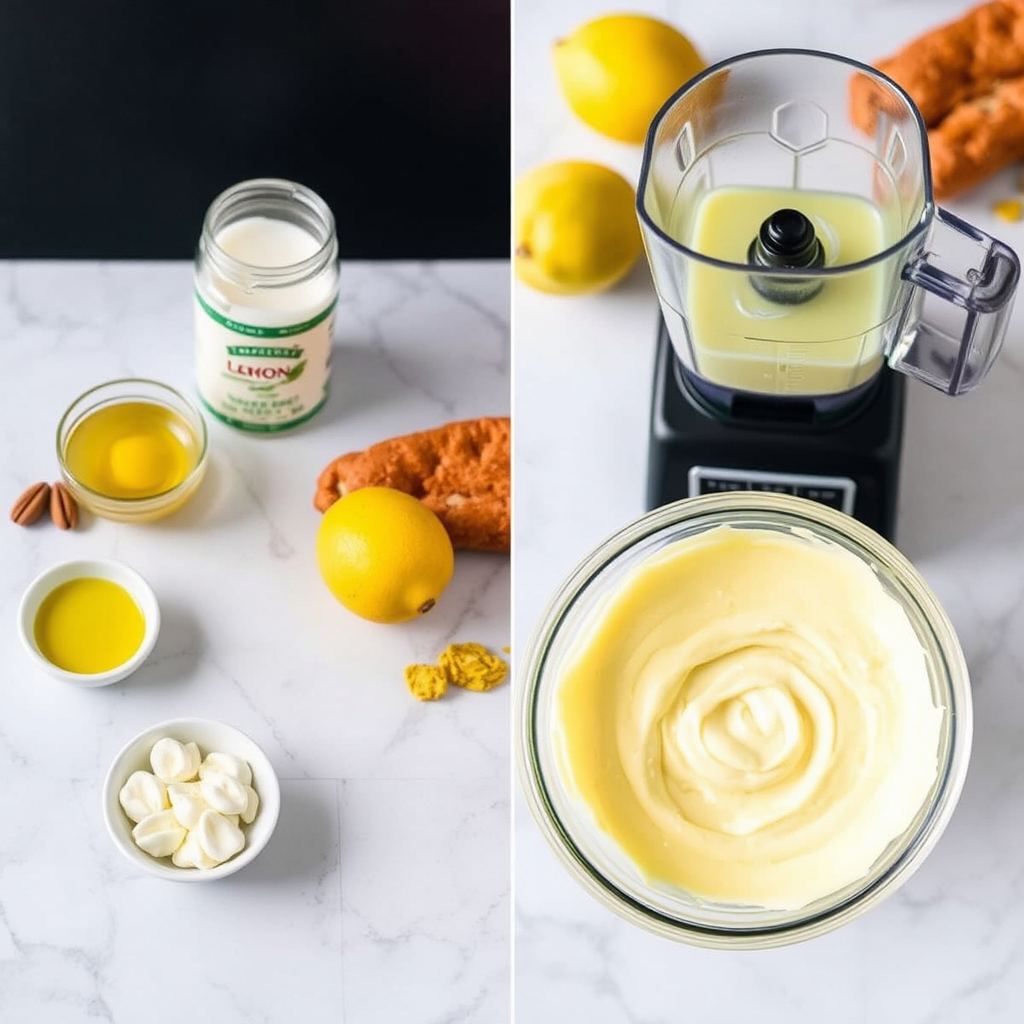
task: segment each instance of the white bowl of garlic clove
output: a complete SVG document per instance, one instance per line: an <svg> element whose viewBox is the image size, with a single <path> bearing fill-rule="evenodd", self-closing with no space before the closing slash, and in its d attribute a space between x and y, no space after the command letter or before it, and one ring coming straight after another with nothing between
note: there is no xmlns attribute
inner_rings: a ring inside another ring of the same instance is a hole
<svg viewBox="0 0 1024 1024"><path fill-rule="evenodd" d="M252 861L265 847L275 829L281 804L278 777L262 748L244 732L219 721L181 717L156 724L129 740L114 758L103 785L103 810L106 827L115 845L133 864L156 876L175 881L212 881L234 873Z"/></svg>

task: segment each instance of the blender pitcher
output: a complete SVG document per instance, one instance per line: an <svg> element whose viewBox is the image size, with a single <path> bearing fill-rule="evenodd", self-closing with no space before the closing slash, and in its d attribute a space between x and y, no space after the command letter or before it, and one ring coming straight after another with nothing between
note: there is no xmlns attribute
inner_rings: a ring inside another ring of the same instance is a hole
<svg viewBox="0 0 1024 1024"><path fill-rule="evenodd" d="M682 373L713 397L739 392L835 404L865 392L885 364L953 395L969 391L983 379L1000 348L1020 273L1018 258L1010 248L933 204L925 125L908 95L890 79L861 63L834 55L804 50L769 50L742 55L712 66L668 100L649 128L638 190L640 224L665 324ZM869 136L853 123L848 112L853 94L873 111L874 131Z"/></svg>

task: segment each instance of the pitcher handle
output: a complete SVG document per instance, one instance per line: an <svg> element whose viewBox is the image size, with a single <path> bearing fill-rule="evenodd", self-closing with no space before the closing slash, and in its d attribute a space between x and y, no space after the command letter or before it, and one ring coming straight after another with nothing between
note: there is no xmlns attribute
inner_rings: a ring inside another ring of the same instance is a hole
<svg viewBox="0 0 1024 1024"><path fill-rule="evenodd" d="M947 211L937 207L927 243L919 255L904 266L901 277L912 285L912 300L906 303L888 360L892 367L951 395L967 393L983 380L1001 348L1020 274L1020 263L1014 250Z"/></svg>

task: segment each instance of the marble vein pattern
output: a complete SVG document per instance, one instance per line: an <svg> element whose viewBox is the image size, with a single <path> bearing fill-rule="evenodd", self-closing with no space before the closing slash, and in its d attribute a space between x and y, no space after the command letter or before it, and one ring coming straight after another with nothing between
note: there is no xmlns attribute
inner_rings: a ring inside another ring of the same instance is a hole
<svg viewBox="0 0 1024 1024"><path fill-rule="evenodd" d="M308 425L274 439L246 436L208 418L212 454L208 476L193 501L170 519L140 527L84 517L81 530L63 533L46 523L0 529L0 901L0 1024L170 1024L183 1019L238 1024L372 1024L377 1021L491 1024L509 1019L509 686L484 695L457 690L433 705L414 701L402 673L408 662L432 661L450 641L478 641L498 651L510 643L509 558L460 552L452 584L429 616L401 627L370 624L341 609L320 581L313 550L319 515L311 505L317 474L331 458L396 434L509 410L509 267L506 261L342 264L330 402ZM9 373L0 415L0 489L12 501L30 482L57 477L54 437L61 412L86 387L123 376L154 377L193 396L191 267L184 263L0 263L0 353ZM163 719L193 715L226 720L263 745L282 780L282 816L269 846L253 864L225 881L180 886L141 875L113 848L103 826L99 791L109 762L131 735ZM21 593L35 575L54 562L93 555L120 558L146 576L161 602L163 627L152 657L127 681L97 691L68 688L36 670L21 651L13 623Z"/></svg>
<svg viewBox="0 0 1024 1024"><path fill-rule="evenodd" d="M923 866L895 897L834 934L801 945L760 953L706 951L650 937L599 906L566 874L535 827L522 797L515 800L515 1021L520 1024L557 1020L566 1024L709 1024L900 1021L910 1024L964 1024L975 1019L1010 1024L1024 1013L1024 911L1018 898L1024 879L1020 850L1024 749L1020 739L1024 710L1024 479L1019 443L1024 431L1024 317L1019 300L998 363L981 390L954 400L913 382L909 385L897 539L944 604L958 632L970 667L975 705L974 748L966 785L950 826ZM513 291L516 439L514 645L521 654L544 605L575 564L603 538L643 512L648 425L657 307L647 268L642 263L619 288L603 295L563 301L516 286ZM955 0L783 0L771 4L742 0L723 5L664 0L631 6L682 26L710 62L752 49L780 46L812 47L871 61L973 5ZM556 159L595 159L637 181L640 150L604 139L575 119L558 93L549 52L552 42L609 7L594 0L517 0L515 24L516 169ZM1018 194L1020 168L1010 168L948 208L1024 253L1024 223L999 222L989 209L994 201Z"/></svg>

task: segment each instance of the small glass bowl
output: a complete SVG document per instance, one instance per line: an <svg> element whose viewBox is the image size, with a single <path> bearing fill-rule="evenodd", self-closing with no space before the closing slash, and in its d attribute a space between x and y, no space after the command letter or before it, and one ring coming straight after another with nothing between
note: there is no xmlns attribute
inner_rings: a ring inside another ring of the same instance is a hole
<svg viewBox="0 0 1024 1024"><path fill-rule="evenodd" d="M176 511L194 495L204 476L208 460L208 439L205 421L197 409L177 390L160 382L139 378L127 378L112 381L93 387L75 399L62 416L57 429L56 446L62 479L71 494L80 505L99 517L120 522L144 522L160 519ZM170 409L185 421L197 440L198 457L192 469L178 485L160 494L136 498L110 496L89 487L75 477L68 466L65 458L69 441L76 428L86 417L102 408L131 401L146 402Z"/></svg>
<svg viewBox="0 0 1024 1024"><path fill-rule="evenodd" d="M945 828L955 808L967 771L972 735L972 707L967 666L953 627L930 589L908 560L883 538L850 517L810 500L760 492L733 492L683 500L648 513L605 541L572 572L548 605L527 646L516 687L514 717L518 768L528 805L542 832L570 874L598 901L627 920L660 936L709 948L750 949L780 946L822 935L854 919L898 889L921 864ZM873 570L886 592L902 606L923 648L935 704L942 708L936 776L929 793L903 834L893 840L864 877L798 910L779 910L707 900L673 887L647 881L619 845L598 827L588 807L573 793L561 771L556 702L561 670L577 638L591 626L594 615L634 568L667 545L725 524L734 528L783 531L826 541L853 553Z"/></svg>

